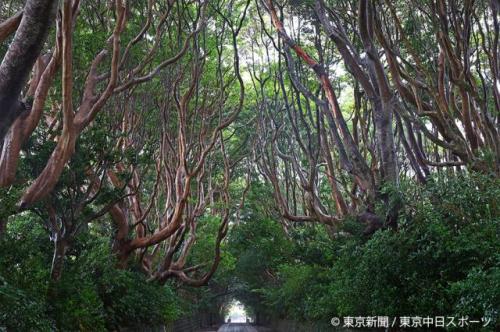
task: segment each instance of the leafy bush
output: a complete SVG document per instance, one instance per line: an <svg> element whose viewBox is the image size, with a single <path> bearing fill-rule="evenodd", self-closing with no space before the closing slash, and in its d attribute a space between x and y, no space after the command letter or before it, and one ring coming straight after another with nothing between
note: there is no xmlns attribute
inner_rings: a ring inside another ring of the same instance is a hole
<svg viewBox="0 0 500 332"><path fill-rule="evenodd" d="M115 330L119 327L157 326L180 317L181 311L174 288L147 281L145 276L139 271L118 269L116 261L110 252L109 245L103 238L82 234L68 251L62 278L57 284L50 284L50 265L52 253L52 247L44 230L33 215L26 214L16 218L9 223L7 232L0 241L0 320L0 326L13 331L48 331L52 330L69 331L96 331Z"/></svg>
<svg viewBox="0 0 500 332"><path fill-rule="evenodd" d="M327 321L334 316L399 316L412 315L431 316L452 315L491 319L490 326L500 326L499 312L500 304L500 220L498 201L500 190L499 180L483 175L470 174L458 176L435 176L424 187L411 182L403 185L403 192L398 194L403 201L398 230L387 229L379 231L369 238L354 236L331 239L321 227L306 225L291 227L289 239L277 242L270 248L263 247L267 233L254 233L264 224L247 226L254 234L240 227L243 247L233 255L240 258L237 269L248 260L244 272L253 269L252 276L245 277L242 272L241 278L247 282L259 275L264 276L267 271L274 271L275 280L267 280L267 286L250 288L249 292L258 292L274 316L291 317L300 320L316 320ZM272 252L273 260L267 259L263 252Z"/></svg>
<svg viewBox="0 0 500 332"><path fill-rule="evenodd" d="M59 331L105 331L105 318L103 304L99 296L98 291L92 280L83 276L63 274L64 278L57 284L52 287L57 287L56 296L51 296L52 304L51 315L55 320Z"/></svg>
<svg viewBox="0 0 500 332"><path fill-rule="evenodd" d="M336 313L343 315L442 315L451 313L476 317L489 317L498 322L500 279L498 254L500 250L500 222L497 200L500 195L499 182L485 176L471 175L455 177L436 177L424 188L413 187L414 193L406 193L406 208L401 219L401 226L398 231L386 230L378 232L364 244L353 242L343 250L341 255L332 268L332 293Z"/></svg>
<svg viewBox="0 0 500 332"><path fill-rule="evenodd" d="M5 328L9 331L30 331L34 330L39 331L49 331L53 326L53 322L46 316L44 309L46 304L43 299L34 298L22 290L13 286L6 282L4 278L0 277L0 329Z"/></svg>
<svg viewBox="0 0 500 332"><path fill-rule="evenodd" d="M16 221L11 221L8 225L8 231L0 237L0 326L13 331L49 331L54 325L54 321L46 314L47 303L45 298L49 273L47 266L50 266L50 259L43 252L50 252L51 248L47 243L43 228L38 224L33 222L32 216L28 214L21 214Z"/></svg>

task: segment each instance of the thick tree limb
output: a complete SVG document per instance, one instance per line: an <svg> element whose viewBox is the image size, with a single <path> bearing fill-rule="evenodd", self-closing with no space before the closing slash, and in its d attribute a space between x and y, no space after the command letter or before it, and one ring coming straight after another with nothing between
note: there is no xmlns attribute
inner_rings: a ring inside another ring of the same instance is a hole
<svg viewBox="0 0 500 332"><path fill-rule="evenodd" d="M50 26L54 18L57 0L27 0L23 13L22 18L13 40L0 66L0 141L3 141L4 137L14 121L18 117L25 111L25 106L18 100L22 89L34 64L40 53Z"/></svg>

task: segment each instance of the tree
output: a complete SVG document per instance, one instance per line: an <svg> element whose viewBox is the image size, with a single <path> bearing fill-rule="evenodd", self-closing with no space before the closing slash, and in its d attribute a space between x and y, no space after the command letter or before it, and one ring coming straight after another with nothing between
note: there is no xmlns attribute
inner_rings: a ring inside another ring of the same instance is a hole
<svg viewBox="0 0 500 332"><path fill-rule="evenodd" d="M383 226L397 227L398 214L401 204L397 197L400 173L408 164L414 177L424 184L432 168L454 167L459 171L467 169L489 173L498 173L498 155L496 145L498 131L491 126L496 115L485 101L489 96L490 104L494 103L494 87L484 79L486 72L494 72L492 61L484 62L495 49L482 32L484 28L476 12L495 15L496 9L469 2L462 7L453 2L448 6L444 1L419 7L422 22L407 17L405 23L399 16L406 14L393 3L360 1L339 3L335 9L324 1L305 2L293 13L304 19L304 24L294 28L295 38L290 37L285 20L286 4L276 8L274 1L264 1L261 6L266 9L278 36L277 40L265 29L265 34L278 53L274 60L267 59L270 65L277 60L276 76L254 76L261 98L263 140L259 140L259 167L274 188L276 202L284 218L296 222L314 221L327 224L337 229L344 216L353 215L366 225L366 232L370 233ZM354 92L354 110L347 110L340 102L333 83L331 67L339 68L338 59L342 59ZM438 37L436 41L428 40L427 50L440 49L427 57L435 61L423 61L409 41L402 24L425 24L420 41L433 34L426 29L432 26ZM329 213L328 201L321 198L321 185L328 181L335 205L335 213ZM474 36L476 41L473 49L485 54L472 60L465 50L471 47ZM294 58L292 52L309 68L316 78L316 84L310 84L312 78ZM303 197L302 214L297 215L297 189ZM486 26L494 32L498 26L493 19ZM457 14L465 25L458 27L456 21ZM342 171L350 175L349 181L343 180ZM336 48L335 52L329 51L330 41ZM261 14L261 26L268 24ZM266 85L273 85L275 90L270 92ZM351 124L346 121L346 116L352 116ZM436 13L435 17L428 17L427 13ZM384 212L376 207L385 205ZM457 68L446 67L445 62ZM291 138L285 130L293 132Z"/></svg>
<svg viewBox="0 0 500 332"><path fill-rule="evenodd" d="M28 0L22 13L15 14L0 26L1 36L0 41L4 41L7 36L14 31L15 27L19 25L13 40L10 45L0 65L0 142L2 147L4 138L12 124L23 112L27 111L26 106L19 99L23 87L33 66L41 51L50 26L55 16L56 4L56 0Z"/></svg>

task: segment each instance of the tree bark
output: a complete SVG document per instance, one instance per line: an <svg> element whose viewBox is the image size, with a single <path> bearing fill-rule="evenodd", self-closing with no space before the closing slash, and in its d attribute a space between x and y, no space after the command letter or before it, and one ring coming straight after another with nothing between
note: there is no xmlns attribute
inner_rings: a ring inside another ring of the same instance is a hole
<svg viewBox="0 0 500 332"><path fill-rule="evenodd" d="M21 21L23 13L24 12L20 11L15 14L1 23L0 24L0 42L2 42L9 36L16 31Z"/></svg>
<svg viewBox="0 0 500 332"><path fill-rule="evenodd" d="M358 22L360 34L367 56L367 62L370 75L378 90L378 94L381 98L373 103L374 111L374 122L376 134L376 143L378 148L382 181L386 183L397 185L398 179L397 165L395 151L393 130L392 126L395 103L392 89L391 88L381 60L373 43L372 37L374 33L373 25L374 23L374 9L372 4L366 0L360 0L359 5Z"/></svg>
<svg viewBox="0 0 500 332"><path fill-rule="evenodd" d="M51 269L51 280L54 282L58 282L62 276L62 272L64 263L65 255L68 248L68 243L64 238L60 238L60 235L56 235L54 242L54 252Z"/></svg>
<svg viewBox="0 0 500 332"><path fill-rule="evenodd" d="M0 142L2 142L10 127L16 118L22 114L25 109L24 104L18 100L22 89L26 82L29 74L42 49L45 39L54 16L57 2L56 0L28 0L25 6L22 18L13 40L0 66Z"/></svg>

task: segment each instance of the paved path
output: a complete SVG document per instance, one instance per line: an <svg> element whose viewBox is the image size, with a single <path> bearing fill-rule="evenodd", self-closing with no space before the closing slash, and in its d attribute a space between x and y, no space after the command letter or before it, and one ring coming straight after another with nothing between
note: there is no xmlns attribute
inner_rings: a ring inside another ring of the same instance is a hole
<svg viewBox="0 0 500 332"><path fill-rule="evenodd" d="M219 329L218 332L256 332L258 331L254 327L249 324L243 323L230 323L222 325Z"/></svg>

